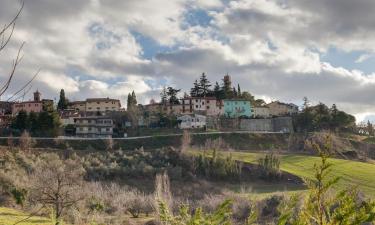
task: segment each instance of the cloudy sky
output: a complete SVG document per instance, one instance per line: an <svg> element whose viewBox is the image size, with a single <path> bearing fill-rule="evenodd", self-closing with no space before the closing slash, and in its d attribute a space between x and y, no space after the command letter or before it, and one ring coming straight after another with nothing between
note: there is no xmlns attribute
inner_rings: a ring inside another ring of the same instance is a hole
<svg viewBox="0 0 375 225"><path fill-rule="evenodd" d="M269 101L278 100L300 104L305 95L313 102L336 103L338 107L356 115L359 120L375 118L375 24L374 20L375 0L240 0L236 1L222 0L33 0L25 0L25 6L17 23L13 38L7 49L0 53L0 79L5 80L16 52L22 41L27 41L23 51L24 57L8 94L27 81L40 68L40 73L32 88L40 90L45 98L58 98L58 92L62 87L71 101L91 97L109 97L120 98L124 105L127 93L135 90L140 103L146 103L152 98L159 99L160 88L170 85L189 92L192 82L204 71L211 81L220 81L224 74L230 73L234 85L240 83L242 91L246 89L256 96ZM21 6L18 0L0 0L0 26L8 22Z"/></svg>

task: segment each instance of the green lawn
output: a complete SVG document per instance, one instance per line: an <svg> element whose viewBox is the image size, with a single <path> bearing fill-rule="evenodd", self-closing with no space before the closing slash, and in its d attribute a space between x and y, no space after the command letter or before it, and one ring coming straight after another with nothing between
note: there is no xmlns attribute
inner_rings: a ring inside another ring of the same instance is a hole
<svg viewBox="0 0 375 225"><path fill-rule="evenodd" d="M28 214L26 214L17 210L12 209L8 208L0 207L0 225L11 225L19 221L28 217ZM35 216L37 217L32 217L25 221L26 222L18 223L18 225L51 225L51 221L47 218L39 217Z"/></svg>
<svg viewBox="0 0 375 225"><path fill-rule="evenodd" d="M339 159L329 159L329 162L333 164L331 168L332 171L330 175L331 177L337 176L341 178L337 186L339 189L356 186L367 195L373 198L375 197L375 164ZM300 177L313 178L314 172L313 168L315 163L320 163L320 158L318 157L302 155L281 155L281 170L291 173ZM256 163L258 158L262 156L262 153L231 152L234 159L251 163Z"/></svg>

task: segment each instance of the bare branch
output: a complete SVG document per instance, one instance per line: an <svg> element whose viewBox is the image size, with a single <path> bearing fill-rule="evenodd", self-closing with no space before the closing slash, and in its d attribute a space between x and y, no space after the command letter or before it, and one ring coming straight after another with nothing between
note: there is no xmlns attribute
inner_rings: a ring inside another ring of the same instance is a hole
<svg viewBox="0 0 375 225"><path fill-rule="evenodd" d="M13 34L14 29L16 21L21 13L21 10L22 12L24 6L24 2L22 2L22 4L19 10L12 20L12 21L7 24L6 24L2 30L0 30L0 37L2 37L2 40L0 46L0 51L5 48L5 47L9 42ZM7 40L4 40L5 32L11 28L11 32L6 39Z"/></svg>
<svg viewBox="0 0 375 225"><path fill-rule="evenodd" d="M10 97L6 100L9 101L14 97L24 90L26 87L27 89L27 86L31 84L31 83L37 76L40 72L41 69L39 69L29 81L16 92ZM24 94L13 100L14 101L16 101L18 99L26 94L26 92ZM31 88L30 88L26 91L28 92L29 92Z"/></svg>
<svg viewBox="0 0 375 225"><path fill-rule="evenodd" d="M23 57L21 56L21 52L23 47L25 43L23 42L18 51L16 58L13 63L12 70L9 76L7 81L1 89L0 87L0 97L4 94L7 89L8 89L12 79L15 73L16 69L18 65L21 61Z"/></svg>

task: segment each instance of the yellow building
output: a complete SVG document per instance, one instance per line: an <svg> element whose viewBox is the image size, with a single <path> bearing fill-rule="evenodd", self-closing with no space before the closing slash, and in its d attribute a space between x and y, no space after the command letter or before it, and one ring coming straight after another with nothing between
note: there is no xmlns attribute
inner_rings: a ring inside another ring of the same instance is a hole
<svg viewBox="0 0 375 225"><path fill-rule="evenodd" d="M272 102L266 105L269 109L271 115L274 116L281 116L292 115L298 113L298 106L291 103L284 103L277 101L273 102Z"/></svg>
<svg viewBox="0 0 375 225"><path fill-rule="evenodd" d="M85 100L87 101L77 101L73 102L70 104L70 108L83 112L97 112L116 111L120 111L121 107L121 105L120 100L116 99L106 98L89 98Z"/></svg>

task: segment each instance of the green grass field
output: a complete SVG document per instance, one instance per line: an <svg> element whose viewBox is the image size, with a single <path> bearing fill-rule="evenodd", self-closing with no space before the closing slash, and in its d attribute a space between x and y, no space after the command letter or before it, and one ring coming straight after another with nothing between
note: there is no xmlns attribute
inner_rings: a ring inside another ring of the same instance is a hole
<svg viewBox="0 0 375 225"><path fill-rule="evenodd" d="M15 223L28 217L28 214L26 214L17 210L12 209L8 208L0 207L0 225L11 225ZM36 217L32 217L25 221L20 223L17 224L19 225L51 225L51 221L47 218L40 217L34 216Z"/></svg>
<svg viewBox="0 0 375 225"><path fill-rule="evenodd" d="M333 164L330 175L332 177L341 177L339 183L335 186L339 189L352 187L356 187L370 197L375 199L375 164L339 159L329 159L329 163ZM281 155L281 170L305 178L312 179L314 175L314 164L320 164L320 157L301 155ZM237 160L252 163L257 163L257 159L263 155L263 153L232 152L231 153L233 158ZM225 154L230 154L226 152Z"/></svg>

